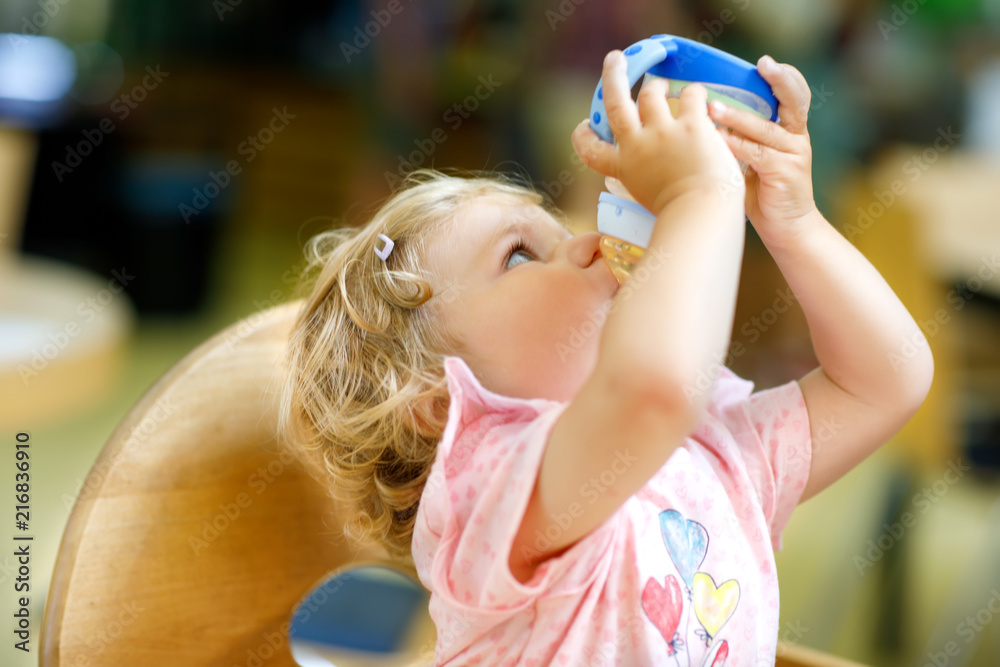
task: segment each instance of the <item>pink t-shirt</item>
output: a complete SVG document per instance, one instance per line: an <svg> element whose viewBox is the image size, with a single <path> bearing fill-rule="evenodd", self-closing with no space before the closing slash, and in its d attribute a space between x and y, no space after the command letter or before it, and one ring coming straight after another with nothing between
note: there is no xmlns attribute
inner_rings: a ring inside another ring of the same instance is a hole
<svg viewBox="0 0 1000 667"><path fill-rule="evenodd" d="M418 508L411 549L419 577L431 593L429 610L438 630L434 665L547 665L651 667L662 665L719 667L774 665L779 621L779 597L773 548L780 548L780 535L805 486L811 462L811 441L807 410L797 381L752 394L753 383L721 368L704 420L647 483L610 518L559 555L540 564L527 584L518 583L508 567L508 555L536 479L550 430L567 403L502 396L485 389L460 357L447 357L445 367L451 399L448 422ZM636 458L625 449L611 468L581 487L579 504L557 519L564 525L575 515Z"/></svg>

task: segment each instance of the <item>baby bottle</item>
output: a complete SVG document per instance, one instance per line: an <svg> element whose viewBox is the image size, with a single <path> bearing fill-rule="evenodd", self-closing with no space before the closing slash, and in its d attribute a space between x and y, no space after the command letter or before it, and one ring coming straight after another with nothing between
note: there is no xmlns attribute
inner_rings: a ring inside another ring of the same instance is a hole
<svg viewBox="0 0 1000 667"><path fill-rule="evenodd" d="M708 102L717 100L730 106L750 111L766 119L777 120L777 102L769 86L760 76L752 64L699 42L669 35L654 35L625 49L629 86L634 85L640 75L644 75L644 83L653 78L664 77L669 79L668 103L673 114L677 115L677 101L683 88L694 82L702 83L708 91ZM626 280L648 245L655 222L655 216L638 203L617 179L608 176L605 180L607 191L600 194L598 204L598 230L602 235L600 247L607 264L620 283ZM591 127L603 139L610 142L615 141L605 117L601 80L594 94L591 106Z"/></svg>
<svg viewBox="0 0 1000 667"><path fill-rule="evenodd" d="M655 217L639 204L635 200L617 178L607 176L604 181L608 192L600 193L598 209L599 232L601 232L600 249L607 264L619 283L624 283L630 274L634 265L638 262L648 244L655 221Z"/></svg>

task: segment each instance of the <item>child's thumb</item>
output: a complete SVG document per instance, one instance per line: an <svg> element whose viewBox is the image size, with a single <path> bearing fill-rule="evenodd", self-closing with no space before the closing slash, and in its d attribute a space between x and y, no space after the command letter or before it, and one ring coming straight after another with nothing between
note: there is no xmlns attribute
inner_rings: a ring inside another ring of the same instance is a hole
<svg viewBox="0 0 1000 667"><path fill-rule="evenodd" d="M584 119L575 129L572 135L572 141L575 151L587 166L604 175L617 176L618 164L618 150L616 146L601 139L590 127L589 119Z"/></svg>

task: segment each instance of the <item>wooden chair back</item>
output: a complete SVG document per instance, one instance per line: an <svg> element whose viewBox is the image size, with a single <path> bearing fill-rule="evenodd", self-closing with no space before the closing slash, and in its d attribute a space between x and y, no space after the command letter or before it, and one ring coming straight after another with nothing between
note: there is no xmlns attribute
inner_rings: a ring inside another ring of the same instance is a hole
<svg viewBox="0 0 1000 667"><path fill-rule="evenodd" d="M305 594L331 572L359 564L389 564L384 552L353 553L342 542L333 502L295 460L278 448L275 438L278 363L300 302L267 310L230 327L192 351L146 392L116 429L97 460L77 498L62 539L45 608L41 638L41 663L44 667L141 665L145 667L247 665L255 654L267 665L294 666L287 638L292 611Z"/></svg>

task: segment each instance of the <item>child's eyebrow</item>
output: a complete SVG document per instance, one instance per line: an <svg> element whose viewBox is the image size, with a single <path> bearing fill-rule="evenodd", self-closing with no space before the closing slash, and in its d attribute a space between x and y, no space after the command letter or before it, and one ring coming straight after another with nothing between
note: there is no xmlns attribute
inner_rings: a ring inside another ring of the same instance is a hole
<svg viewBox="0 0 1000 667"><path fill-rule="evenodd" d="M482 249L483 253L487 253L492 248L503 238L511 234L522 232L526 232L530 230L530 224L524 221L517 221L500 227L488 238Z"/></svg>
<svg viewBox="0 0 1000 667"><path fill-rule="evenodd" d="M486 241L484 247L484 252L491 248L500 240L510 234L521 232L526 234L532 230L536 226L531 224L530 219L521 218L504 226L499 227ZM557 223L560 228L573 235L573 231L567 222L557 217L549 217ZM548 225L544 224L541 226L548 230L552 228Z"/></svg>

